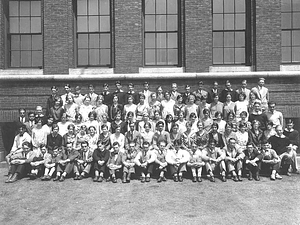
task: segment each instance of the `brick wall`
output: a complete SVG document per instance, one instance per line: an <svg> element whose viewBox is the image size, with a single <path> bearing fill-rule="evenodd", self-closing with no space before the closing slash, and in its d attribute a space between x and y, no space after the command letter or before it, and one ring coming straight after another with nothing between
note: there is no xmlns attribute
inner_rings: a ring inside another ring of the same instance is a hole
<svg viewBox="0 0 300 225"><path fill-rule="evenodd" d="M115 0L115 58L115 73L138 73L140 67L142 67L142 5L142 1L138 0Z"/></svg>
<svg viewBox="0 0 300 225"><path fill-rule="evenodd" d="M185 21L186 22L185 27L186 42L185 46L186 50L186 72L205 72L209 70L209 66L212 64L212 27L211 4L211 0L205 0L201 1L197 0L186 0L185 3L185 12L186 16Z"/></svg>
<svg viewBox="0 0 300 225"><path fill-rule="evenodd" d="M281 0L256 0L256 38L257 66L257 71L279 71L281 62Z"/></svg>
<svg viewBox="0 0 300 225"><path fill-rule="evenodd" d="M44 74L69 74L69 55L68 22L69 22L68 17L69 5L68 3L72 0L61 0L57 1L49 0L44 0L44 63Z"/></svg>
<svg viewBox="0 0 300 225"><path fill-rule="evenodd" d="M0 69L4 69L4 53L5 55L4 48L4 34L5 36L4 27L4 12L3 1L0 1Z"/></svg>

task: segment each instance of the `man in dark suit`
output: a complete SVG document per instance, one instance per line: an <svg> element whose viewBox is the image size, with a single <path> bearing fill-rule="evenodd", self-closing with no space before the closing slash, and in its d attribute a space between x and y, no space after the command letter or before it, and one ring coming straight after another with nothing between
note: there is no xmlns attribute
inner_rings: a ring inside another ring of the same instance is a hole
<svg viewBox="0 0 300 225"><path fill-rule="evenodd" d="M133 102L134 104L138 104L139 102L139 93L134 90L134 85L133 83L129 83L128 86L128 90L125 94L125 104L129 103L128 102L128 100L127 102L128 98L130 95L133 96Z"/></svg>
<svg viewBox="0 0 300 225"><path fill-rule="evenodd" d="M106 83L104 83L103 86L103 92L101 94L103 95L104 99L103 103L108 106L112 104L112 95L109 91L109 85Z"/></svg>

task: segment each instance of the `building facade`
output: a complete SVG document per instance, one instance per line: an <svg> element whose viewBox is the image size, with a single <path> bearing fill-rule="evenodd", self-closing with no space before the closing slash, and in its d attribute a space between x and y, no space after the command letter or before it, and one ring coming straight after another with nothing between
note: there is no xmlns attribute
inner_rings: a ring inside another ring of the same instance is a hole
<svg viewBox="0 0 300 225"><path fill-rule="evenodd" d="M136 83L136 90L141 90L143 81L148 80L153 91L160 84L166 89L170 89L171 82L177 82L182 92L185 84L190 84L192 88L196 89L196 81L203 80L206 88L211 88L213 81L218 80L222 89L226 79L230 79L234 88L238 88L243 79L247 79L249 88L255 86L259 77L265 77L271 96L271 100L277 102L277 108L288 118L294 118L299 130L300 100L300 1L294 0L126 0L0 0L0 121L2 132L0 136L0 149L3 153L4 146L1 135L6 124L16 119L20 106L32 111L38 105L45 106L52 85L59 86L62 93L65 82L73 86L80 84L85 92L89 83L96 85L96 92L100 92L105 81L113 86L115 80L121 80L124 87L129 82Z"/></svg>

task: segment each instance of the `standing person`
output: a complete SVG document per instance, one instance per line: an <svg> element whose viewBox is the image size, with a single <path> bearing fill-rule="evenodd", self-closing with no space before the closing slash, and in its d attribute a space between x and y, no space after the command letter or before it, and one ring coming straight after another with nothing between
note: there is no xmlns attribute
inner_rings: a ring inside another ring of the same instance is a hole
<svg viewBox="0 0 300 225"><path fill-rule="evenodd" d="M250 89L247 88L247 80L242 80L241 85L242 86L235 91L239 94L243 93L245 96L244 100L245 99L246 101L250 101L249 100Z"/></svg>
<svg viewBox="0 0 300 225"><path fill-rule="evenodd" d="M175 141L174 142L174 147L168 150L166 154L166 162L168 163L170 171L170 173L173 178L174 182L182 182L183 180L183 173L186 172L186 163L189 161L190 157L189 153L185 150L181 149L182 144L181 140L177 140Z"/></svg>
<svg viewBox="0 0 300 225"><path fill-rule="evenodd" d="M203 81L199 81L198 84L198 88L197 90L193 92L193 94L195 97L195 104L199 105L201 101L201 97L209 98L209 96L207 95L209 95L207 91L203 89L203 85L204 85Z"/></svg>
<svg viewBox="0 0 300 225"><path fill-rule="evenodd" d="M171 114L174 118L174 113L173 109L175 104L175 101L170 98L170 94L167 90L167 92L165 92L165 101L164 99L161 103L162 110L161 108L162 116L162 118L165 119L168 114Z"/></svg>
<svg viewBox="0 0 300 225"><path fill-rule="evenodd" d="M201 100L201 101L198 107L197 114L199 119L202 120L204 118L203 111L205 109L210 109L210 105L211 104L207 103L207 97L206 99L203 95L200 100Z"/></svg>
<svg viewBox="0 0 300 225"><path fill-rule="evenodd" d="M48 97L46 105L46 115L48 116L50 112L51 107L53 107L55 103L56 100L57 102L57 98L60 99L61 99L59 95L58 94L58 88L56 86L52 86L51 88L51 92L52 92L50 96ZM60 102L61 104L60 106L62 106L62 101Z"/></svg>
<svg viewBox="0 0 300 225"><path fill-rule="evenodd" d="M192 94L190 85L185 85L185 91L186 92L182 93L182 98L183 98L182 102L185 104L187 104L190 94Z"/></svg>
<svg viewBox="0 0 300 225"><path fill-rule="evenodd" d="M113 94L113 95L117 95L118 97L119 103L123 106L125 103L126 102L125 97L125 93L122 88L122 85L120 81L116 81L115 84L116 89L114 93Z"/></svg>
<svg viewBox="0 0 300 225"><path fill-rule="evenodd" d="M134 142L130 142L132 143L129 143L128 147L125 151L122 156L123 170L123 176L122 183L130 183L130 181L133 173L134 175L135 173L135 164L134 160L138 152Z"/></svg>
<svg viewBox="0 0 300 225"><path fill-rule="evenodd" d="M71 122L73 122L75 119L76 114L79 112L79 108L77 104L74 101L73 95L67 95L66 98L67 100L65 104L64 105L64 110L66 115L66 119ZM61 116L61 120L62 122L62 118Z"/></svg>
<svg viewBox="0 0 300 225"><path fill-rule="evenodd" d="M91 105L91 99L89 95L86 95L84 98L83 103L79 108L78 113L81 114L83 119L82 122L87 122L89 119L89 113L93 111L93 107L95 106Z"/></svg>
<svg viewBox="0 0 300 225"><path fill-rule="evenodd" d="M198 115L198 106L199 105L195 104L195 98L194 94L193 94L189 96L189 99L187 105L185 107L185 112L186 120L189 120L191 114L194 113L196 115Z"/></svg>
<svg viewBox="0 0 300 225"><path fill-rule="evenodd" d="M46 124L47 120L47 117L44 115L42 106L36 106L35 118L36 120L41 119L42 123L42 125Z"/></svg>
<svg viewBox="0 0 300 225"><path fill-rule="evenodd" d="M213 96L214 94L220 96L220 92L218 88L219 86L218 87L218 83L219 82L215 81L213 83L213 88L210 90L209 95L208 103L212 103L213 101Z"/></svg>
<svg viewBox="0 0 300 225"><path fill-rule="evenodd" d="M283 134L287 137L288 137L291 143L291 144L295 145L299 147L299 133L298 131L294 129L294 124L293 120L289 119L290 120L287 120L286 124L286 128L284 130Z"/></svg>
<svg viewBox="0 0 300 225"><path fill-rule="evenodd" d="M104 83L103 86L103 92L100 94L102 94L104 98L103 103L109 107L111 105L112 101L112 94L109 90L109 85L106 83Z"/></svg>
<svg viewBox="0 0 300 225"><path fill-rule="evenodd" d="M71 88L70 84L67 84L64 86L65 92L66 93L61 96L62 102L63 107L66 103L67 101L67 96L72 96L73 98L74 94L71 92Z"/></svg>
<svg viewBox="0 0 300 225"><path fill-rule="evenodd" d="M233 102L237 101L237 92L232 89L231 84L229 80L226 80L225 85L225 89L222 90L220 96L220 100L223 104L226 100L226 98L229 93L231 95L231 99Z"/></svg>
<svg viewBox="0 0 300 225"><path fill-rule="evenodd" d="M134 85L133 83L129 83L128 86L128 90L125 94L125 100L127 100L129 96L132 96L133 104L136 104L134 105L138 104L139 100L139 93L134 90Z"/></svg>
<svg viewBox="0 0 300 225"><path fill-rule="evenodd" d="M164 93L162 87L163 86L158 86L156 89L157 100L160 102L163 102L161 101L165 100Z"/></svg>
<svg viewBox="0 0 300 225"><path fill-rule="evenodd" d="M14 125L15 125L14 129L14 133L21 125L23 125L28 121L28 117L26 115L26 109L22 108L21 107L18 111L19 113L18 120L17 118L15 122L14 120Z"/></svg>
<svg viewBox="0 0 300 225"><path fill-rule="evenodd" d="M184 114L185 110L186 105L183 103L183 99L182 95L180 95L178 96L173 108L174 114L174 119L176 122L179 118L179 113L182 112L183 112Z"/></svg>
<svg viewBox="0 0 300 225"><path fill-rule="evenodd" d="M210 116L210 112L209 109L204 109L203 112L203 117L202 121L204 126L204 129L208 132L210 132L211 128L212 123L213 125L213 120Z"/></svg>
<svg viewBox="0 0 300 225"><path fill-rule="evenodd" d="M178 96L181 95L178 91L178 88L177 83L173 82L171 85L170 98L175 101L176 101Z"/></svg>
<svg viewBox="0 0 300 225"><path fill-rule="evenodd" d="M152 92L149 90L149 82L145 81L143 85L144 88L142 92L144 94L145 98L145 103L148 105L150 101L150 97Z"/></svg>
<svg viewBox="0 0 300 225"><path fill-rule="evenodd" d="M50 153L52 154L54 150L54 149L63 147L62 146L62 137L59 133L59 126L56 124L55 123L52 127L52 132L47 137L47 142L46 146L49 152Z"/></svg>
<svg viewBox="0 0 300 225"><path fill-rule="evenodd" d="M268 105L268 110L266 111L266 115L268 119L269 122L272 122L274 127L277 127L275 126L279 125L283 126L283 114L279 111L275 110L276 104L275 102L269 102Z"/></svg>
<svg viewBox="0 0 300 225"><path fill-rule="evenodd" d="M135 102L133 101L135 101L133 96L131 95L126 95L127 97L127 103L129 104L124 105L123 110L123 120L125 120L126 119L129 112L133 112L134 114L135 115L136 109L137 109L137 105L133 103ZM135 116L134 117L134 121L135 120Z"/></svg>
<svg viewBox="0 0 300 225"><path fill-rule="evenodd" d="M142 183L146 182L150 182L150 179L151 175L153 172L154 163L156 158L154 151L150 150L150 143L148 142L143 142L142 148L141 149L137 154L134 160L134 161L136 165L137 173L140 174L141 180Z"/></svg>
<svg viewBox="0 0 300 225"><path fill-rule="evenodd" d="M227 118L229 114L230 113L234 113L236 105L235 102L232 101L232 99L231 94L227 94L226 96L226 100L223 105L223 118L227 119Z"/></svg>
<svg viewBox="0 0 300 225"><path fill-rule="evenodd" d="M147 101L146 103L146 100L145 95L141 93L139 96L139 102L136 107L135 113L136 119L137 124L142 121L143 116L146 112L147 113L149 117L149 106Z"/></svg>
<svg viewBox="0 0 300 225"><path fill-rule="evenodd" d="M27 133L31 136L32 134L32 130L35 126L35 113L33 112L29 112L28 115L28 121L23 124L26 126Z"/></svg>
<svg viewBox="0 0 300 225"><path fill-rule="evenodd" d="M65 112L64 108L62 106L62 101L60 97L56 97L54 100L54 104L50 109L48 114L54 118L54 123L57 123L61 121L61 118L62 116Z"/></svg>
<svg viewBox="0 0 300 225"><path fill-rule="evenodd" d="M99 94L96 101L97 105L95 110L94 110L97 116L97 121L100 122L102 121L102 115L104 114L108 114L108 106L102 102L104 102L104 97L101 93L100 96Z"/></svg>
<svg viewBox="0 0 300 225"><path fill-rule="evenodd" d="M241 120L240 115L240 113L244 111L247 112L248 108L248 104L249 104L248 100L245 99L246 95L243 92L238 94L238 101L235 102L235 105L234 112L236 116L237 122L239 122ZM248 121L248 116L247 119Z"/></svg>
<svg viewBox="0 0 300 225"><path fill-rule="evenodd" d="M149 115L151 119L154 119L154 112L156 111L160 111L161 107L161 102L157 100L157 96L155 92L153 92L150 97L151 99L149 103Z"/></svg>
<svg viewBox="0 0 300 225"><path fill-rule="evenodd" d="M244 160L245 164L245 170L248 171L249 177L248 175L248 180L253 180L253 176L254 178L254 180L259 181L260 179L259 175L259 171L261 167L262 154L255 148L254 147L252 143L248 143L245 151L244 152L245 156Z"/></svg>
<svg viewBox="0 0 300 225"><path fill-rule="evenodd" d="M215 117L215 113L218 112L222 112L223 110L223 103L219 101L219 96L217 94L213 94L213 96L212 94L213 100L210 105L210 118L214 119Z"/></svg>
<svg viewBox="0 0 300 225"><path fill-rule="evenodd" d="M36 121L36 125L32 130L32 146L34 151L38 151L40 146L42 145L46 145L47 141L47 134L43 128L42 130L42 121L41 119L37 119Z"/></svg>
<svg viewBox="0 0 300 225"><path fill-rule="evenodd" d="M105 169L106 171L106 166L110 156L110 154L109 150L106 150L100 140L97 142L97 146L99 146L94 150L93 154L93 158L94 166L95 176L93 180L95 182L102 182L104 177Z"/></svg>
<svg viewBox="0 0 300 225"><path fill-rule="evenodd" d="M257 97L261 102L262 103L262 107L263 111L267 110L268 106L269 98L269 89L264 86L265 84L265 78L259 78L258 82L258 86L252 88L251 91L254 92Z"/></svg>
<svg viewBox="0 0 300 225"><path fill-rule="evenodd" d="M260 123L260 128L264 131L266 129L266 125L268 121L267 115L262 111L261 105L260 101L257 100L254 104L254 108L253 112L249 115L249 122L251 122L251 123L255 120L259 121Z"/></svg>
<svg viewBox="0 0 300 225"><path fill-rule="evenodd" d="M97 97L99 96L95 93L95 89L94 85L91 84L89 85L88 86L89 93L87 94L90 98L90 104L94 107L96 107Z"/></svg>
<svg viewBox="0 0 300 225"><path fill-rule="evenodd" d="M80 107L83 103L84 97L81 93L81 88L80 86L76 86L75 89L74 98L74 102Z"/></svg>
<svg viewBox="0 0 300 225"><path fill-rule="evenodd" d="M122 112L123 110L123 105L119 103L119 99L118 95L114 94L112 100L112 104L110 104L109 111L109 118L110 122L114 121L116 116L118 112Z"/></svg>

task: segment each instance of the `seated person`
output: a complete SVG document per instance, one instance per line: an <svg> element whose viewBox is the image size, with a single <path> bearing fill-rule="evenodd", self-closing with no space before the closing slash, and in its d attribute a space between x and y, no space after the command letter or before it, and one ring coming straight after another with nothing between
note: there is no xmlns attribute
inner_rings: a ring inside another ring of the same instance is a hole
<svg viewBox="0 0 300 225"><path fill-rule="evenodd" d="M108 170L109 168L110 177L108 177L107 182L111 180L112 180L113 183L117 183L116 174L116 172L119 172L122 168L123 164L122 163L122 154L120 151L120 145L118 142L114 142L113 144L113 148L111 151L111 153L107 164Z"/></svg>
<svg viewBox="0 0 300 225"><path fill-rule="evenodd" d="M76 163L74 165L74 171L75 175L74 180L81 180L82 178L86 178L90 172L92 166L93 156L93 151L89 148L89 144L88 141L85 141L81 142L81 150L79 151L80 155L80 157L76 159Z"/></svg>
<svg viewBox="0 0 300 225"><path fill-rule="evenodd" d="M45 169L44 172L44 176L40 179L43 181L47 181L51 180L52 176L53 175L55 171L55 167L56 165L55 160L58 155L60 151L57 147L53 149L52 154L48 153L46 153L51 155L45 159L44 165Z"/></svg>
<svg viewBox="0 0 300 225"><path fill-rule="evenodd" d="M73 149L73 144L69 142L69 143L66 144L66 148L62 156L61 160L58 161L57 167L57 171L56 178L52 181L56 181L58 180L61 182L63 182L68 174L70 174L73 170L76 159L79 158L80 154L74 147Z"/></svg>
<svg viewBox="0 0 300 225"><path fill-rule="evenodd" d="M261 162L262 156L260 152L255 148L254 147L252 143L248 143L245 151L244 152L245 156L244 160L245 164L245 170L249 172L248 180L253 180L253 174L255 180L258 181L260 180L259 173L259 171L261 167Z"/></svg>
<svg viewBox="0 0 300 225"><path fill-rule="evenodd" d="M166 156L166 160L169 166L171 175L173 178L174 182L182 182L183 180L182 176L184 171L185 173L186 171L186 163L189 161L190 157L189 152L179 147L182 146L182 141L180 140L175 140L173 144L173 148L168 150Z"/></svg>
<svg viewBox="0 0 300 225"><path fill-rule="evenodd" d="M202 172L202 167L206 165L205 164L203 161L202 156L202 152L199 148L196 142L192 142L190 153L190 158L188 162L187 161L187 166L191 168L193 178L192 179L193 182L199 181L197 182L202 182L201 176Z"/></svg>
<svg viewBox="0 0 300 225"><path fill-rule="evenodd" d="M100 140L97 142L97 146L99 146L94 150L93 154L94 168L95 172L95 176L93 180L95 182L102 182L103 180L104 174L106 167L106 165L109 159L110 154L109 150L105 149L105 148L102 142Z"/></svg>
<svg viewBox="0 0 300 225"><path fill-rule="evenodd" d="M150 182L150 177L153 171L153 168L156 157L154 151L148 149L150 148L150 142L143 142L142 147L138 153L137 154L134 160L136 166L137 172L137 173L141 175L141 181L142 183L146 182Z"/></svg>
<svg viewBox="0 0 300 225"><path fill-rule="evenodd" d="M157 182L166 181L165 174L167 171L167 167L168 163L166 161L166 157L167 151L166 146L167 144L164 140L160 141L158 147L160 147L156 150L154 150L155 154L156 154L156 158L155 163L156 164L159 171L159 179L158 177Z"/></svg>
<svg viewBox="0 0 300 225"><path fill-rule="evenodd" d="M220 173L221 175L221 180L224 182L226 182L226 176L225 178L226 173L225 156L226 158L225 152L221 150L222 149L216 147L216 140L214 139L210 139L208 145L208 147L203 150L203 159L205 162L206 169L211 182L215 182L214 174L217 169Z"/></svg>
<svg viewBox="0 0 300 225"><path fill-rule="evenodd" d="M274 181L277 179L282 179L282 177L278 174L280 167L280 162L281 162L279 157L274 149L271 149L270 144L266 141L262 143L261 153L262 155L262 160L261 169L262 171L266 171L269 173L271 170L271 174L270 179Z"/></svg>
<svg viewBox="0 0 300 225"><path fill-rule="evenodd" d="M122 182L125 183L129 183L132 175L133 174L135 173L135 164L134 160L137 154L136 143L134 142L130 142L128 146L129 146L125 151L123 154L122 158L123 168L123 177Z"/></svg>
<svg viewBox="0 0 300 225"><path fill-rule="evenodd" d="M241 177L242 175L243 159L245 155L244 154L241 148L236 144L236 140L234 138L230 138L228 142L228 143L227 147L224 147L225 155L225 162L227 166L228 172L229 173L231 173L232 177L232 178L235 182L240 181L242 181Z"/></svg>
<svg viewBox="0 0 300 225"><path fill-rule="evenodd" d="M29 175L32 180L37 178L38 174L44 172L45 166L44 166L46 159L48 162L49 158L51 161L51 154L48 153L47 149L45 144L41 144L39 148L40 149L36 156L35 156L30 164L31 166L31 172ZM42 177L42 180L44 180L44 177Z"/></svg>

